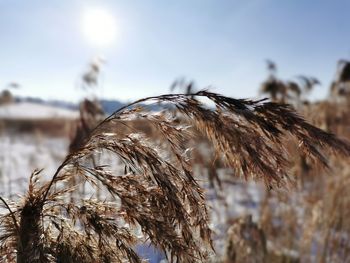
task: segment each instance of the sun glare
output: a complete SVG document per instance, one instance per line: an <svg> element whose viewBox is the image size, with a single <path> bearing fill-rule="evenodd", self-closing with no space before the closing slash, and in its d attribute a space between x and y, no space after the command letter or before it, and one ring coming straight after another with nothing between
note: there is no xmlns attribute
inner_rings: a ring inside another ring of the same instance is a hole
<svg viewBox="0 0 350 263"><path fill-rule="evenodd" d="M104 46L111 45L115 39L116 35L116 22L114 17L108 10L95 8L93 9L89 9L85 10L82 18L82 22L83 32L86 37L91 44L98 46Z"/></svg>

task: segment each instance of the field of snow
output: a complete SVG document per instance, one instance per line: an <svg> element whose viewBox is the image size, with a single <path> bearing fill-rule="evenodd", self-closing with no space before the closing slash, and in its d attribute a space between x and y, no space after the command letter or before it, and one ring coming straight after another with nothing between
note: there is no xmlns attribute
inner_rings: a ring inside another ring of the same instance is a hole
<svg viewBox="0 0 350 263"><path fill-rule="evenodd" d="M61 161L63 160L67 152L69 143L67 138L50 138L39 135L27 134L2 134L0 137L0 195L9 197L8 196L16 194L22 194L26 191L30 174L36 169L44 169L42 174L49 176L53 174Z"/></svg>
<svg viewBox="0 0 350 263"><path fill-rule="evenodd" d="M49 119L56 118L75 119L79 117L79 112L67 109L46 105L29 102L20 102L16 103L13 103L0 106L0 119Z"/></svg>

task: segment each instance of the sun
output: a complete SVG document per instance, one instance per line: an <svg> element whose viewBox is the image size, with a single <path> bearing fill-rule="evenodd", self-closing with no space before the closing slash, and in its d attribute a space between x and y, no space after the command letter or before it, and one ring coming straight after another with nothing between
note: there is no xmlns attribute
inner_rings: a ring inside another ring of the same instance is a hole
<svg viewBox="0 0 350 263"><path fill-rule="evenodd" d="M116 36L117 30L115 18L108 10L99 8L91 8L84 11L82 18L82 29L84 34L87 39L92 45L100 46L106 46L111 45L114 41Z"/></svg>

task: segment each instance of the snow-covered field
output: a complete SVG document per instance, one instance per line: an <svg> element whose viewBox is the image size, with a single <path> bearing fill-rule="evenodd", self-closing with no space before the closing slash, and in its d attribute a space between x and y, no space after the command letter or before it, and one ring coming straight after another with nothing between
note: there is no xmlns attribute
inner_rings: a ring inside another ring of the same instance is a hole
<svg viewBox="0 0 350 263"><path fill-rule="evenodd" d="M44 169L42 173L47 177L53 175L55 171L66 155L68 151L69 141L67 138L61 138L47 137L43 135L23 133L19 134L11 134L5 133L0 136L0 195L9 197L11 195L24 194L27 188L30 174L36 169ZM237 183L225 188L225 199L219 198L220 193L210 190L207 191L208 201L212 211L212 227L220 232L220 231L228 218L232 218L247 213L251 213L256 219L258 216L258 205L263 193L263 187L250 183ZM112 163L116 164L115 160L107 160L104 157L103 164ZM225 172L224 170L219 172Z"/></svg>
<svg viewBox="0 0 350 263"><path fill-rule="evenodd" d="M67 153L68 145L69 143L67 138L58 138L46 137L41 135L27 134L5 134L0 135L0 194L4 196L8 196L16 194L22 194L26 191L30 174L36 169L44 169L42 174L49 176L53 174L61 161L62 161Z"/></svg>
<svg viewBox="0 0 350 263"><path fill-rule="evenodd" d="M67 109L46 105L36 103L28 102L19 102L17 103L12 103L5 105L1 105L0 110L0 119L51 119L56 118L75 119L79 117L79 112Z"/></svg>

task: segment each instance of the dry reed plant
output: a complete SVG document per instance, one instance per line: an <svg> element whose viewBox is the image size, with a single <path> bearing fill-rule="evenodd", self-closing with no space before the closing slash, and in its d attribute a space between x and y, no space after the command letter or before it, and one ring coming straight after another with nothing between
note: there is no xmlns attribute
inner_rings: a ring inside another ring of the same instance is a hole
<svg viewBox="0 0 350 263"><path fill-rule="evenodd" d="M259 222L263 229L269 241L269 254L274 255L274 259L269 262L283 262L287 259L300 262L348 262L350 258L350 250L348 244L350 233L350 225L348 209L349 204L349 164L348 159L338 158L329 158L329 165L332 173L326 173L315 166L306 169L302 163L295 163L293 169L295 174L305 181L297 191L284 195L270 192L263 201L261 217ZM312 104L304 109L304 115L313 122L330 131L335 132L346 138L350 138L349 112L346 104L329 101Z"/></svg>
<svg viewBox="0 0 350 263"><path fill-rule="evenodd" d="M330 158L327 173L317 165L313 164L305 153L299 151L290 140L285 144L291 154L292 167L290 171L298 184L298 188L292 192L284 193L274 191L266 192L265 197L260 203L261 212L257 222L262 228L268 240L268 253L265 262L277 263L290 262L346 262L350 261L348 244L350 223L347 219L348 194L347 193L349 172L347 159L338 158ZM295 88L291 88L288 81L282 81L278 79L276 74L277 68L273 62L268 62L268 67L270 74L269 79L262 86L264 92L277 101L287 101L292 104L314 125L330 132L338 134L345 138L350 138L349 95L349 73L350 65L348 61L341 60L338 64L336 77L331 87L331 99L314 103L300 103L300 95L306 95L314 85L318 84L317 80L313 78L298 77ZM270 93L277 92L274 96ZM277 85L268 86L272 83Z"/></svg>
<svg viewBox="0 0 350 263"><path fill-rule="evenodd" d="M95 100L84 99L80 104L79 110L80 112L80 117L78 121L74 136L72 138L69 147L69 153L72 153L79 149L83 145L90 133L96 126L100 122L105 118L105 114L99 102ZM73 199L75 195L85 195L85 187L84 178L79 178L73 177L67 182L67 186L70 187L75 185L80 181L80 189L74 192L76 193L71 193L71 198ZM93 156L91 156L91 161L93 164L93 166L97 166L96 163L96 158ZM101 196L100 195L100 187L97 188L97 197Z"/></svg>
<svg viewBox="0 0 350 263"><path fill-rule="evenodd" d="M338 62L336 76L331 86L330 94L333 99L340 100L338 99L343 100L345 99L345 101L349 102L350 98L350 61L344 60L339 60Z"/></svg>
<svg viewBox="0 0 350 263"><path fill-rule="evenodd" d="M262 83L260 90L263 94L267 94L271 99L272 101L276 102L287 103L291 103L296 106L301 106L299 105L302 101L304 95L304 98L316 85L320 85L319 80L313 77L300 75L295 78L295 80L289 80L285 81L278 78L277 75L277 65L268 59L267 63L267 67L269 74L267 80Z"/></svg>
<svg viewBox="0 0 350 263"><path fill-rule="evenodd" d="M205 91L190 94L171 94L141 99L118 110L104 120L88 134L80 146L69 154L49 181L40 182L40 171L35 171L30 178L28 191L21 199L10 202L1 198L4 209L1 216L0 262L142 262L134 249L136 244L147 241L165 253L170 262L204 262L212 246L207 207L205 203L204 191L194 178L190 163L190 154L188 142L192 135L189 127L193 126L213 144L218 158L223 158L226 165L234 170L234 175L263 181L268 188L287 187L291 180L287 172L289 158L284 143L285 138L292 136L298 141L298 147L311 158L326 168L328 164L324 153L328 151L346 156L350 155L350 144L309 124L288 105L261 100L257 101L231 98ZM110 198L100 199L91 196L72 201L67 197L78 188L78 183L67 189L66 182L75 177L81 179L75 182L86 182L96 189L100 184ZM145 135L131 128L126 132L119 132L120 128L128 127L129 121L145 119L162 134L163 144L159 144ZM108 151L125 164L125 174L115 174L108 165L93 162L91 157ZM165 104L165 111L154 112L140 106L151 102ZM214 109L201 101L205 98L215 104ZM177 116L169 112L169 105L177 109Z"/></svg>
<svg viewBox="0 0 350 263"><path fill-rule="evenodd" d="M301 175L301 179L307 179L306 184L302 183L299 190L283 196L270 192L263 202L260 224L269 240L269 254L275 256L273 260L269 258L270 262L286 262L286 259L299 262L350 262L349 240L350 234L350 222L348 218L349 195L347 190L349 186L349 176L348 159L338 158L330 158L329 163L332 173L325 173L316 166L310 167L310 163L296 162L293 168L295 174ZM336 76L330 90L330 100L323 101L306 105L302 108L303 115L312 123L328 131L336 133L346 138L350 138L349 95L350 65L348 61L341 60L338 64Z"/></svg>
<svg viewBox="0 0 350 263"><path fill-rule="evenodd" d="M228 231L228 237L226 241L226 246L225 250L224 263L253 263L266 262L266 257L267 253L266 248L266 240L265 236L263 232L252 220L251 215L246 215L234 221Z"/></svg>
<svg viewBox="0 0 350 263"><path fill-rule="evenodd" d="M279 263L288 260L295 262L349 262L350 258L350 249L349 245L350 231L349 210L350 200L348 191L349 185L349 175L348 162L345 160L332 160L333 167L336 167L333 175L318 174L314 181L309 181L308 187L294 192L291 194L282 195L271 192L264 201L262 207L262 211L259 223L267 237L270 262Z"/></svg>

